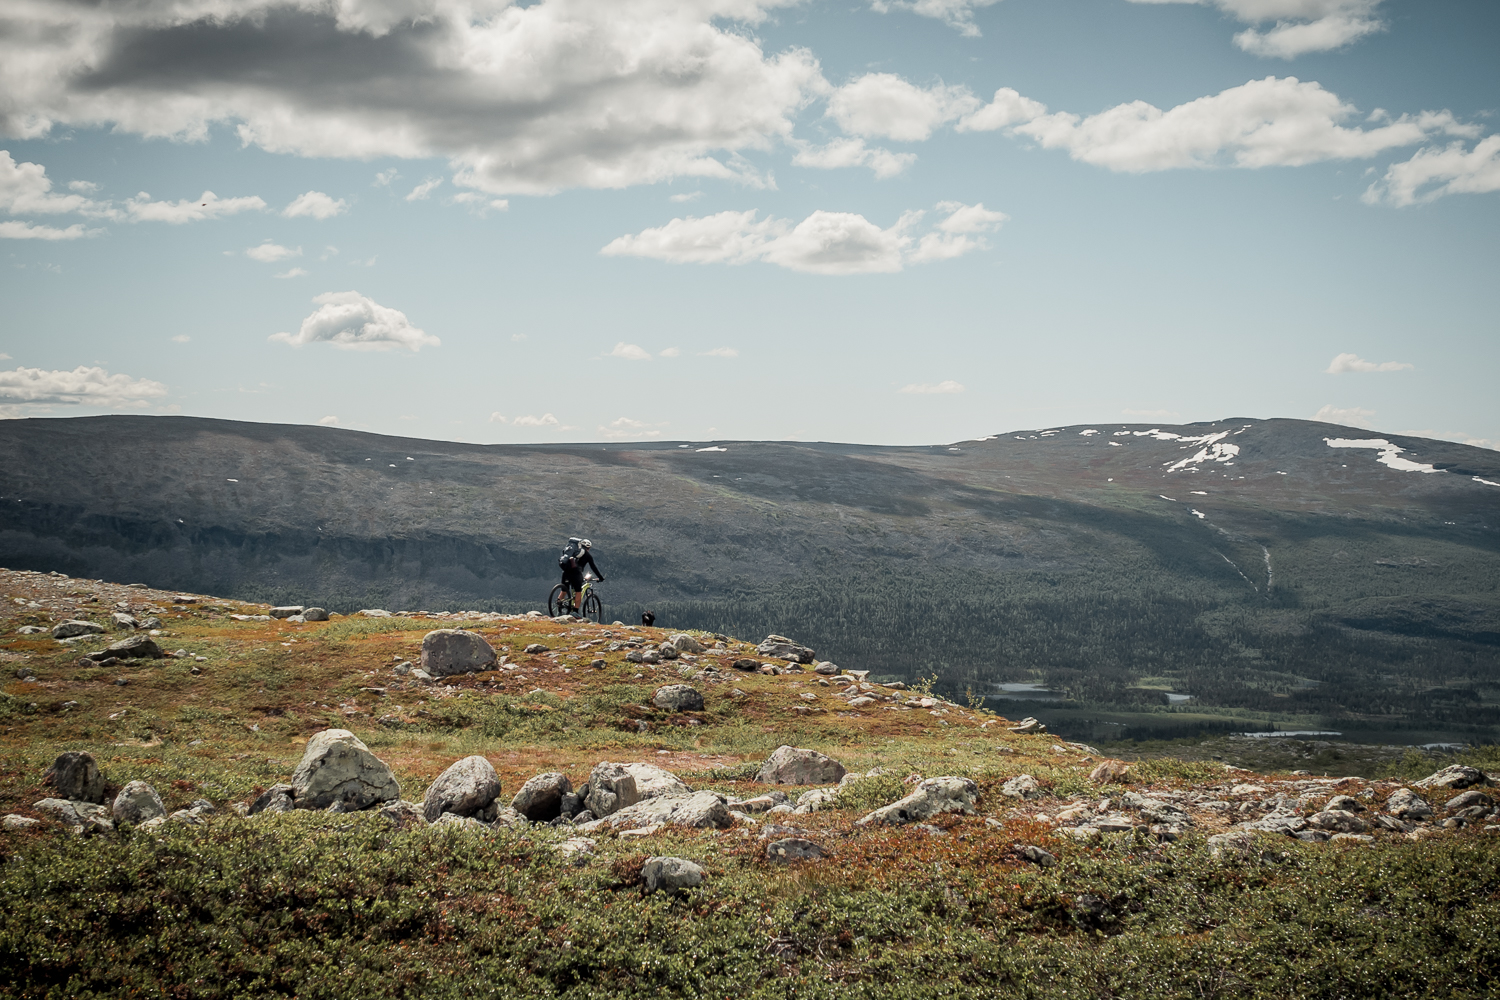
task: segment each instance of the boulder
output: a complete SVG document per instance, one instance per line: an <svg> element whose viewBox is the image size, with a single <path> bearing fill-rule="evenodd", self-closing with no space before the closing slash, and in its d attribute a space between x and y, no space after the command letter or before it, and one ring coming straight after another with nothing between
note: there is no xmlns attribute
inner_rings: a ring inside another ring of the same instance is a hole
<svg viewBox="0 0 1500 1000"><path fill-rule="evenodd" d="M1235 831L1207 837L1206 845L1211 857L1222 859L1238 858L1247 860L1255 851L1255 833L1243 831Z"/></svg>
<svg viewBox="0 0 1500 1000"><path fill-rule="evenodd" d="M83 751L67 751L58 756L43 777L43 784L51 786L63 800L101 804L106 801L106 783L92 755Z"/></svg>
<svg viewBox="0 0 1500 1000"><path fill-rule="evenodd" d="M973 813L978 794L978 787L972 779L956 776L945 776L922 780L913 792L902 799L873 811L858 821L859 825L880 824L904 824L928 819L941 813L952 812Z"/></svg>
<svg viewBox="0 0 1500 1000"><path fill-rule="evenodd" d="M1401 788L1392 793L1385 802L1385 810L1394 817L1405 820L1417 821L1429 819L1434 815L1431 805L1421 796L1407 788Z"/></svg>
<svg viewBox="0 0 1500 1000"><path fill-rule="evenodd" d="M1001 789L1001 794L1011 798L1032 799L1038 799L1044 797L1045 793L1035 778L1028 774L1022 774L1006 782Z"/></svg>
<svg viewBox="0 0 1500 1000"><path fill-rule="evenodd" d="M1333 833L1365 833L1370 826L1362 818L1350 811L1335 809L1325 809L1306 818L1307 826Z"/></svg>
<svg viewBox="0 0 1500 1000"><path fill-rule="evenodd" d="M1056 856L1039 847L1032 845L1017 845L1017 852L1020 857L1043 868L1051 867L1055 865L1057 861Z"/></svg>
<svg viewBox="0 0 1500 1000"><path fill-rule="evenodd" d="M669 642L660 643L655 651L659 659L668 660L674 660L678 658L680 654L677 648Z"/></svg>
<svg viewBox="0 0 1500 1000"><path fill-rule="evenodd" d="M668 824L698 828L728 828L733 822L724 797L712 792L700 792L683 795L662 795L643 800L599 820L583 825L582 829L589 830L605 825L621 829L637 829L655 825Z"/></svg>
<svg viewBox="0 0 1500 1000"><path fill-rule="evenodd" d="M1486 811L1494 805L1493 800L1485 793L1476 789L1472 789L1449 799L1445 804L1445 810L1450 811L1455 811L1477 807L1483 807Z"/></svg>
<svg viewBox="0 0 1500 1000"><path fill-rule="evenodd" d="M309 607L303 611L301 617L307 622L321 622L329 620L329 614L326 609L318 607Z"/></svg>
<svg viewBox="0 0 1500 1000"><path fill-rule="evenodd" d="M559 772L549 772L535 776L527 781L512 799L511 807L532 822L545 822L560 817L563 796L572 792L571 782L566 775Z"/></svg>
<svg viewBox="0 0 1500 1000"><path fill-rule="evenodd" d="M41 821L32 817L28 817L18 814L7 814L0 823L0 827L8 831L16 832L30 829L39 825Z"/></svg>
<svg viewBox="0 0 1500 1000"><path fill-rule="evenodd" d="M429 787L424 797L422 809L427 822L435 822L444 812L461 816L473 816L488 809L501 792L501 783L493 766L484 756L474 755L462 759L449 766Z"/></svg>
<svg viewBox="0 0 1500 1000"><path fill-rule="evenodd" d="M89 621L77 620L67 620L54 625L50 630L53 637L57 639L62 639L91 634L103 634L106 630L104 626Z"/></svg>
<svg viewBox="0 0 1500 1000"><path fill-rule="evenodd" d="M1046 726L1033 717L1027 717L1015 726L1008 727L1010 732L1021 734L1040 734L1046 732Z"/></svg>
<svg viewBox="0 0 1500 1000"><path fill-rule="evenodd" d="M672 712L701 711L705 708L702 694L689 684L671 684L659 688L652 697L653 704L659 709Z"/></svg>
<svg viewBox="0 0 1500 1000"><path fill-rule="evenodd" d="M304 611L304 606L296 605L298 606L287 606L273 607L269 609L268 614L273 618L282 619L293 618L291 617L302 615Z"/></svg>
<svg viewBox="0 0 1500 1000"><path fill-rule="evenodd" d="M136 825L166 814L162 800L153 787L143 780L133 780L124 786L113 801L111 810L113 819L116 823L129 823Z"/></svg>
<svg viewBox="0 0 1500 1000"><path fill-rule="evenodd" d="M793 812L797 814L804 814L817 811L824 808L833 806L836 802L839 791L838 787L811 789L798 797Z"/></svg>
<svg viewBox="0 0 1500 1000"><path fill-rule="evenodd" d="M138 620L133 616L127 613L119 612L114 612L111 616L111 621L116 629L132 630L138 628L140 624Z"/></svg>
<svg viewBox="0 0 1500 1000"><path fill-rule="evenodd" d="M584 807L598 819L640 802L641 798L634 776L622 765L601 761L591 772L588 783L588 792L584 801Z"/></svg>
<svg viewBox="0 0 1500 1000"><path fill-rule="evenodd" d="M88 658L100 663L110 658L125 659L152 658L162 658L165 654L153 639L145 635L136 635L114 643L102 650L87 654Z"/></svg>
<svg viewBox="0 0 1500 1000"><path fill-rule="evenodd" d="M755 672L759 670L761 666L760 661L751 658L743 657L734 660L731 665L733 669L740 670L746 672Z"/></svg>
<svg viewBox="0 0 1500 1000"><path fill-rule="evenodd" d="M817 751L784 745L777 748L764 763L757 775L756 780L763 783L801 785L838 783L847 773L847 769L839 762Z"/></svg>
<svg viewBox="0 0 1500 1000"><path fill-rule="evenodd" d="M678 895L685 889L701 885L705 872L700 866L688 860L674 857L649 857L643 866L642 876L647 894L662 891Z"/></svg>
<svg viewBox="0 0 1500 1000"><path fill-rule="evenodd" d="M420 662L421 668L433 677L437 677L476 672L493 668L497 661L497 656L491 645L479 634L463 629L440 629L427 633L422 642Z"/></svg>
<svg viewBox="0 0 1500 1000"><path fill-rule="evenodd" d="M1090 773L1089 778L1091 782L1103 784L1117 784L1127 781L1130 769L1128 765L1122 761L1110 760L1099 763Z"/></svg>
<svg viewBox="0 0 1500 1000"><path fill-rule="evenodd" d="M368 808L374 804L399 799L400 788L389 767L372 753L365 744L347 730L331 729L317 733L310 739L304 754L291 779L292 795L297 809L325 809L339 801L350 811Z"/></svg>
<svg viewBox="0 0 1500 1000"><path fill-rule="evenodd" d="M422 804L403 800L395 800L379 808L377 814L391 822L398 831L426 826L428 822Z"/></svg>
<svg viewBox="0 0 1500 1000"><path fill-rule="evenodd" d="M705 647L694 637L685 633L677 633L669 637L668 642L680 653L686 653L697 654L705 651Z"/></svg>
<svg viewBox="0 0 1500 1000"><path fill-rule="evenodd" d="M274 813L281 813L290 811L295 808L292 785L283 783L272 786L255 799L248 809L248 815L256 815L263 812Z"/></svg>
<svg viewBox="0 0 1500 1000"><path fill-rule="evenodd" d="M1302 817L1292 814L1276 813L1254 821L1238 824L1242 830L1278 833L1292 837L1306 828L1307 823Z"/></svg>
<svg viewBox="0 0 1500 1000"><path fill-rule="evenodd" d="M647 763L628 763L621 766L634 778L640 799L644 800L666 795L682 796L691 794L691 789L673 773L656 765Z"/></svg>
<svg viewBox="0 0 1500 1000"><path fill-rule="evenodd" d="M1352 796L1341 794L1330 799L1323 808L1327 810L1338 810L1352 812L1360 812L1365 811L1365 806Z"/></svg>
<svg viewBox="0 0 1500 1000"><path fill-rule="evenodd" d="M1425 778L1414 783L1414 787L1423 788L1461 789L1476 785L1483 785L1487 783L1486 775L1478 769L1467 765L1454 764L1444 768Z"/></svg>
<svg viewBox="0 0 1500 1000"><path fill-rule="evenodd" d="M76 833L107 833L115 829L107 807L94 803L55 798L48 798L34 803L33 807L36 811L52 816Z"/></svg>
<svg viewBox="0 0 1500 1000"><path fill-rule="evenodd" d="M767 843L766 854L769 861L782 863L801 860L817 860L826 856L826 852L817 844L809 840L797 837L787 837Z"/></svg>
<svg viewBox="0 0 1500 1000"><path fill-rule="evenodd" d="M786 637L772 634L767 636L755 649L759 655L807 664L815 662L815 655L813 650Z"/></svg>
<svg viewBox="0 0 1500 1000"><path fill-rule="evenodd" d="M528 654L540 654L548 652L548 647L541 643L531 643L526 646L523 651Z"/></svg>

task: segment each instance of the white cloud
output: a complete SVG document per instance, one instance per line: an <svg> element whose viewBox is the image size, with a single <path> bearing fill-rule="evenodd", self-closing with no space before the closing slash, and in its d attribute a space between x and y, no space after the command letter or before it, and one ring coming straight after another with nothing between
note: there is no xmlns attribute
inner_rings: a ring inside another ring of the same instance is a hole
<svg viewBox="0 0 1500 1000"><path fill-rule="evenodd" d="M964 116L955 127L955 131L992 131L1035 119L1046 113L1046 105L1021 95L1014 88L1003 87L996 91L991 102Z"/></svg>
<svg viewBox="0 0 1500 1000"><path fill-rule="evenodd" d="M701 356L728 358L736 358L740 355L738 350L730 347L718 347L705 352L701 352Z"/></svg>
<svg viewBox="0 0 1500 1000"><path fill-rule="evenodd" d="M97 236L105 231L101 229L87 229L81 224L75 224L62 229L43 225L34 225L22 221L8 220L0 223L0 239L37 239L49 241L70 240Z"/></svg>
<svg viewBox="0 0 1500 1000"><path fill-rule="evenodd" d="M89 194L97 192L100 186L97 183L79 180L75 180L68 183L69 190L85 194Z"/></svg>
<svg viewBox="0 0 1500 1000"><path fill-rule="evenodd" d="M682 203L694 201L699 199L703 196L704 192L700 190L695 191L679 193L669 196L669 201L676 203Z"/></svg>
<svg viewBox="0 0 1500 1000"><path fill-rule="evenodd" d="M902 141L919 141L927 139L936 127L977 110L982 103L965 87L950 87L939 84L926 88L920 88L893 74L872 72L836 89L828 100L828 112L846 133L866 137L879 137Z"/></svg>
<svg viewBox="0 0 1500 1000"><path fill-rule="evenodd" d="M623 342L618 342L613 349L609 352L609 356L632 361L643 361L650 360L651 356L649 352L637 345Z"/></svg>
<svg viewBox="0 0 1500 1000"><path fill-rule="evenodd" d="M918 158L913 153L894 153L881 147L867 147L862 139L841 137L820 146L806 145L797 152L792 161L793 165L819 169L836 169L854 167L867 167L873 171L877 179L886 179L901 174Z"/></svg>
<svg viewBox="0 0 1500 1000"><path fill-rule="evenodd" d="M182 334L171 337L171 341L175 343L190 343L192 338L188 335Z"/></svg>
<svg viewBox="0 0 1500 1000"><path fill-rule="evenodd" d="M6 353L0 352L0 361L11 360L13 357Z"/></svg>
<svg viewBox="0 0 1500 1000"><path fill-rule="evenodd" d="M37 139L60 126L112 127L131 134L202 140L215 123L235 126L241 141L276 153L353 158L448 158L457 184L494 194L543 193L569 187L615 188L688 176L756 181L757 173L735 153L768 147L791 133L795 114L826 85L815 57L800 47L769 55L749 29L790 0L538 0L524 4L494 0L185 0L131 3L28 3L12 5L0 47L0 131Z"/></svg>
<svg viewBox="0 0 1500 1000"><path fill-rule="evenodd" d="M258 196L219 199L212 191L205 191L198 199L173 202L152 202L148 193L142 192L125 202L125 210L132 221L155 221L176 224L213 219L252 210L264 210L267 204Z"/></svg>
<svg viewBox="0 0 1500 1000"><path fill-rule="evenodd" d="M424 346L439 346L441 340L412 325L404 313L381 305L355 291L323 293L312 300L320 307L303 320L297 334L276 333L269 340L284 342L296 347L315 342L327 342L340 349L355 350L387 350L405 348L415 352Z"/></svg>
<svg viewBox="0 0 1500 1000"><path fill-rule="evenodd" d="M1317 83L1268 76L1164 111L1142 101L1123 104L1087 118L1066 112L1044 115L1014 128L1015 133L1031 137L1044 147L1066 149L1074 159L1119 171L1140 172L1175 168L1226 165L1250 168L1301 165L1324 160L1366 158L1390 148L1417 144L1435 133L1475 135L1474 127L1459 124L1448 111L1404 115L1384 125L1366 129L1339 125L1357 111Z"/></svg>
<svg viewBox="0 0 1500 1000"><path fill-rule="evenodd" d="M486 216L490 210L507 211L509 207L509 199L497 199L485 194L475 191L462 191L448 199L448 203L463 206L473 213L481 217Z"/></svg>
<svg viewBox="0 0 1500 1000"><path fill-rule="evenodd" d="M306 276L310 273L306 269L299 267L292 267L286 271L274 274L273 277L279 279L291 279Z"/></svg>
<svg viewBox="0 0 1500 1000"><path fill-rule="evenodd" d="M1334 357L1325 373L1329 374L1379 372L1391 372L1415 368L1411 363L1390 361L1378 363L1365 360L1353 353L1341 353Z"/></svg>
<svg viewBox="0 0 1500 1000"><path fill-rule="evenodd" d="M1236 46L1254 55L1290 59L1307 53L1334 50L1385 28L1385 23L1374 14L1382 0L1130 0L1136 3L1186 3L1210 5L1246 24L1257 25L1274 20L1274 25L1266 30L1247 29L1233 36Z"/></svg>
<svg viewBox="0 0 1500 1000"><path fill-rule="evenodd" d="M1407 436L1421 437L1452 441L1458 443L1495 450L1500 450L1500 442L1485 438L1480 438L1462 431L1451 431L1427 429L1403 430L1395 433Z"/></svg>
<svg viewBox="0 0 1500 1000"><path fill-rule="evenodd" d="M502 424L507 423L507 418L503 414L498 411L493 411L488 418L488 422Z"/></svg>
<svg viewBox="0 0 1500 1000"><path fill-rule="evenodd" d="M1363 428L1368 428L1372 427L1371 419L1376 415L1374 410L1359 407L1340 408L1328 403L1319 409L1312 419L1317 421Z"/></svg>
<svg viewBox="0 0 1500 1000"><path fill-rule="evenodd" d="M339 424L339 418L336 416L331 415L320 418L317 422L318 425L327 426L335 426Z"/></svg>
<svg viewBox="0 0 1500 1000"><path fill-rule="evenodd" d="M907 263L949 259L988 246L980 233L994 230L1006 216L988 210L981 205L967 206L957 202L943 202L937 207L947 216L933 231L915 239L910 233L924 215L921 211L904 213L894 225L884 230L858 214L816 211L794 227L789 220L771 219L756 221L756 211L729 211L702 218L675 218L665 225L617 238L601 250L604 255L644 257L676 263L719 263L742 264L758 260L806 273L832 275L897 272Z"/></svg>
<svg viewBox="0 0 1500 1000"><path fill-rule="evenodd" d="M659 352L659 356L663 357L674 358L681 356L681 350L676 347L670 347Z"/></svg>
<svg viewBox="0 0 1500 1000"><path fill-rule="evenodd" d="M348 210L348 203L341 199L336 200L330 196L320 191L308 191L298 196L283 210L282 215L289 218L308 217L320 220L334 217Z"/></svg>
<svg viewBox="0 0 1500 1000"><path fill-rule="evenodd" d="M0 209L12 214L44 214L77 213L92 215L106 215L109 209L79 194L63 195L51 193L52 182L46 175L44 165L28 162L16 162L8 151L0 150ZM92 190L96 186L87 184L87 189Z"/></svg>
<svg viewBox="0 0 1500 1000"><path fill-rule="evenodd" d="M137 403L166 395L168 389L161 383L146 379L138 379L122 374L110 374L104 368L80 366L70 371L20 367L14 370L0 372L0 404L109 406Z"/></svg>
<svg viewBox="0 0 1500 1000"><path fill-rule="evenodd" d="M291 249L274 243L268 239L260 245L246 249L245 255L259 262L270 263L293 257L301 256L302 248Z"/></svg>
<svg viewBox="0 0 1500 1000"><path fill-rule="evenodd" d="M428 199L433 191L443 183L442 178L434 178L423 182L412 189L412 191L405 196L405 200L409 201L424 200Z"/></svg>
<svg viewBox="0 0 1500 1000"><path fill-rule="evenodd" d="M394 168L390 168L376 174L373 182L373 186L389 186L396 179L400 177L399 171Z"/></svg>
<svg viewBox="0 0 1500 1000"><path fill-rule="evenodd" d="M558 426L560 421L550 412L539 417L528 415L519 416L512 421L513 426L541 427Z"/></svg>
<svg viewBox="0 0 1500 1000"><path fill-rule="evenodd" d="M935 384L921 383L915 383L904 386L897 391L904 394L957 394L965 391L965 387L957 381L947 380Z"/></svg>
<svg viewBox="0 0 1500 1000"><path fill-rule="evenodd" d="M1446 195L1465 193L1487 193L1500 191L1500 135L1491 135L1476 144L1472 150L1466 150L1462 143L1454 143L1443 149L1430 147L1418 150L1410 160L1391 165L1381 181L1371 185L1361 198L1370 205L1383 201L1400 206L1431 201Z"/></svg>
<svg viewBox="0 0 1500 1000"><path fill-rule="evenodd" d="M601 425L598 429L606 439L618 440L623 439L647 439L660 437L662 432L653 428L666 427L665 423L652 424L622 416L613 421L607 426Z"/></svg>
<svg viewBox="0 0 1500 1000"><path fill-rule="evenodd" d="M893 9L906 11L922 16L939 20L968 37L981 37L981 32L973 22L974 10L996 4L1000 0L871 0L871 7L878 12L886 13Z"/></svg>

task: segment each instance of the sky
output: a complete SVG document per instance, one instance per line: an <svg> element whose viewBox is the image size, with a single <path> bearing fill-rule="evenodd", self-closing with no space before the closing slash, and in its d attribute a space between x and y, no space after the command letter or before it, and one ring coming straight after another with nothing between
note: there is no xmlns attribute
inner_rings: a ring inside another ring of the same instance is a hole
<svg viewBox="0 0 1500 1000"><path fill-rule="evenodd" d="M467 442L796 439L889 444L939 443L1043 426L1293 417L1500 447L1500 115L1500 3L1472 0L167 0L0 0L0 417L166 414L329 426Z"/></svg>

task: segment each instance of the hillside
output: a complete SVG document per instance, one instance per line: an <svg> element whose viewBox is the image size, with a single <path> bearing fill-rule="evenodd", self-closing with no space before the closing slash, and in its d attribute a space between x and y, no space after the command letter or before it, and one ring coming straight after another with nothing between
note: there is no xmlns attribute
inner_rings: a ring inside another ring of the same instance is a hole
<svg viewBox="0 0 1500 1000"><path fill-rule="evenodd" d="M1116 425L1043 429L920 449L760 442L478 447L335 430L159 416L0 422L0 563L269 601L320 604L334 610L537 609L553 581L556 549L570 533L593 536L606 575L607 612L629 621L649 606L663 624L745 635L792 631L832 658L910 682L930 675L947 695L1010 696L1031 685L1026 709L1084 740L1266 729L1336 729L1373 743L1496 739L1500 722L1500 453L1443 442L1387 436L1388 447L1331 447L1369 434L1306 421L1237 419L1187 426Z"/></svg>
<svg viewBox="0 0 1500 1000"><path fill-rule="evenodd" d="M0 991L9 996L610 997L1478 997L1492 994L1500 971L1500 810L1492 795L1500 756L1412 757L1385 777L1249 772L1218 763L1123 762L980 710L816 662L803 665L729 636L477 612L301 621L236 601L50 574L0 571L0 656L8 669L0 707ZM606 760L658 785L637 805L551 823L542 791L612 781ZM459 625L484 636L501 661L436 679L417 672L429 631ZM321 749L367 747L369 803L312 799L321 774L344 774ZM783 744L807 749L802 770L765 770ZM482 800L457 794L477 768L499 779ZM115 644L150 640L171 655L122 657ZM57 639L64 621L93 621L101 631Z"/></svg>

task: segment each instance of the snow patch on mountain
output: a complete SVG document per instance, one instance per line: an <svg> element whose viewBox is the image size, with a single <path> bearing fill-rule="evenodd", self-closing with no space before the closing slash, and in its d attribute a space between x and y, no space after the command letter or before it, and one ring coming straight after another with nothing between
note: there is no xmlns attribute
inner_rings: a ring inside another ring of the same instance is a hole
<svg viewBox="0 0 1500 1000"><path fill-rule="evenodd" d="M1325 443L1332 448L1357 448L1376 449L1380 452L1375 460L1393 469L1426 473L1433 473L1441 471L1429 464L1415 462L1409 459L1401 458L1400 455L1405 449L1382 438L1367 439L1325 438Z"/></svg>

